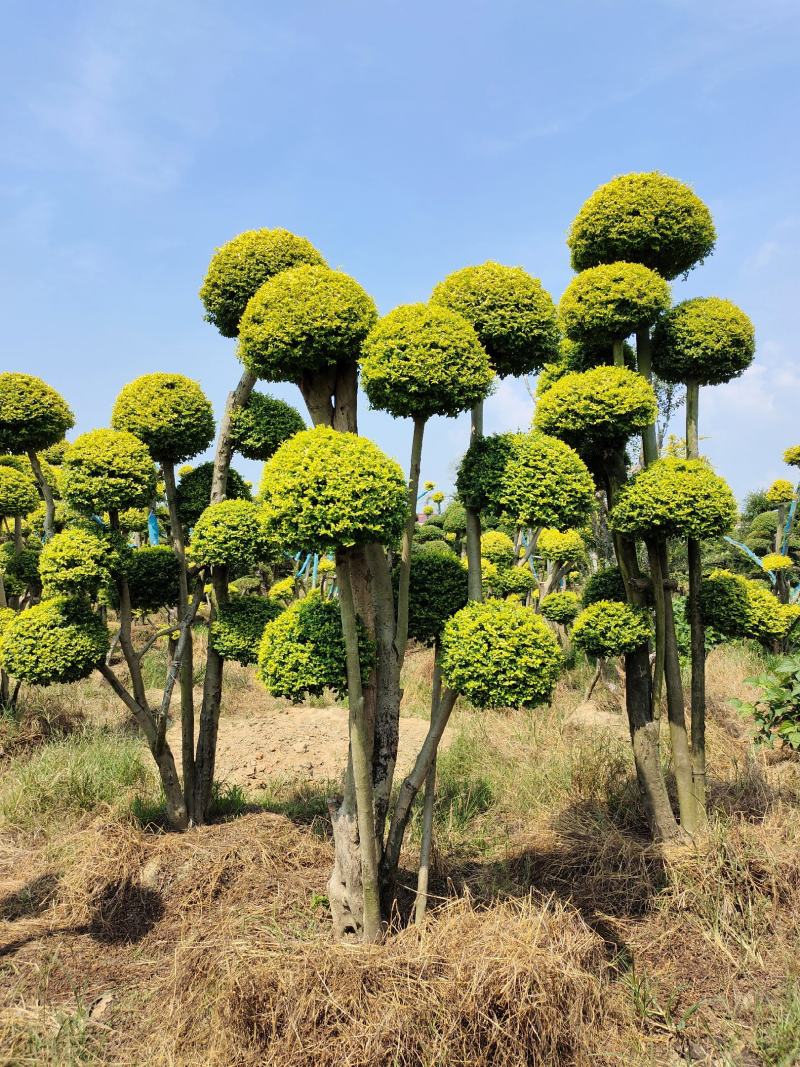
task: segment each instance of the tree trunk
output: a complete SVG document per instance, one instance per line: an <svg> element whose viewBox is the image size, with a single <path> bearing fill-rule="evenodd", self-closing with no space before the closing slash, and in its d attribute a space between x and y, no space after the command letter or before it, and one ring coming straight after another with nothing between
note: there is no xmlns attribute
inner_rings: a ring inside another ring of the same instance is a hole
<svg viewBox="0 0 800 1067"><path fill-rule="evenodd" d="M706 702L705 687L705 631L700 610L699 593L702 580L702 559L700 542L689 538L688 545L689 592L688 604L691 639L691 754L693 781L693 790L697 823L702 826L707 820L706 793L706 761L705 738ZM686 418L687 459L699 458L699 385L695 380L687 383Z"/></svg>
<svg viewBox="0 0 800 1067"><path fill-rule="evenodd" d="M411 565L411 549L416 522L416 512L420 475L422 450L425 420L421 418L414 419L410 464L409 487L409 512L403 537L399 570L397 615L396 652L399 665L402 666L406 647L408 631L409 592Z"/></svg>
<svg viewBox="0 0 800 1067"><path fill-rule="evenodd" d="M652 385L652 366L651 362L652 344L649 328L643 328L636 332L638 370L648 383ZM658 459L659 452L656 433L656 426L654 421L650 426L646 427L642 434L642 444L644 465L648 466Z"/></svg>
<svg viewBox="0 0 800 1067"><path fill-rule="evenodd" d="M195 758L193 816L197 824L204 824L208 817L213 795L215 764L222 691L224 659L208 644L206 668ZM214 566L211 570L213 592L212 605L209 623L213 622L217 609L228 601L228 574L226 566Z"/></svg>
<svg viewBox="0 0 800 1067"><path fill-rule="evenodd" d="M437 758L435 753L426 777L419 866L415 905L415 925L423 925L427 906L430 859L432 842ZM439 713L442 686L441 665L441 651L438 640L435 645L431 705L431 724L434 723Z"/></svg>
<svg viewBox="0 0 800 1067"><path fill-rule="evenodd" d="M468 596L471 601L482 601L481 540L481 531L480 512L465 506L466 520L466 543L468 570ZM483 437L484 413L484 402L481 401L473 407L471 415L471 443Z"/></svg>
<svg viewBox="0 0 800 1067"><path fill-rule="evenodd" d="M45 477L38 455L35 450L28 450L28 457L45 503L44 534L44 542L49 541L54 536L55 512L55 503L52 490Z"/></svg>

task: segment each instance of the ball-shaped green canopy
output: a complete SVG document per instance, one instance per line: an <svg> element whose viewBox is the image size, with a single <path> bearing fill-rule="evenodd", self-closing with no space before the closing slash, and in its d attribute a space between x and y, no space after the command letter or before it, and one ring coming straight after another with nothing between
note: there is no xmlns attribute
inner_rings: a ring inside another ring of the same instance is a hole
<svg viewBox="0 0 800 1067"><path fill-rule="evenodd" d="M463 503L459 500L452 500L448 505L442 515L442 528L446 533L450 533L458 535L463 534L466 530L466 511Z"/></svg>
<svg viewBox="0 0 800 1067"><path fill-rule="evenodd" d="M749 601L747 581L743 577L723 569L713 570L702 582L699 591L699 602L702 621L706 627L712 627L724 635L741 637L746 635L748 627L749 609Z"/></svg>
<svg viewBox="0 0 800 1067"><path fill-rule="evenodd" d="M471 408L488 394L493 377L489 359L470 323L461 315L444 306L413 304L396 308L377 323L366 338L361 359L361 384L373 408L386 411L393 416L426 419L436 415L453 417Z"/></svg>
<svg viewBox="0 0 800 1067"><path fill-rule="evenodd" d="M539 281L520 267L508 267L492 261L481 265L464 268L453 273L435 287L431 297L431 303L444 306L464 316L472 325L488 355L495 373L501 377L534 373L557 356L559 335L556 312L551 298Z"/></svg>
<svg viewBox="0 0 800 1067"><path fill-rule="evenodd" d="M299 266L276 275L256 292L248 304L240 324L238 355L245 366L260 379L276 382L283 381L298 382L305 374L317 372L340 362L357 360L364 340L378 317L373 300L355 280L346 274L321 266Z"/></svg>
<svg viewBox="0 0 800 1067"><path fill-rule="evenodd" d="M467 571L457 556L447 547L426 546L413 553L409 589L409 623L408 636L422 643L430 645L440 638L444 625L449 618L466 605L468 598L468 584Z"/></svg>
<svg viewBox="0 0 800 1067"><path fill-rule="evenodd" d="M800 467L800 444L786 449L783 456L784 462L789 465Z"/></svg>
<svg viewBox="0 0 800 1067"><path fill-rule="evenodd" d="M778 552L770 552L761 557L761 565L767 571L777 572L780 571L787 571L793 568L795 564L791 557Z"/></svg>
<svg viewBox="0 0 800 1067"><path fill-rule="evenodd" d="M732 302L714 297L693 299L682 302L667 312L654 331L652 359L653 369L658 376L669 382L695 381L702 385L720 384L739 376L753 361L755 350L755 337L753 325L747 315Z"/></svg>
<svg viewBox="0 0 800 1067"><path fill-rule="evenodd" d="M142 376L123 387L114 405L111 421L113 429L129 431L145 443L154 459L159 462L181 463L205 450L213 440L215 427L212 407L198 383L180 374L154 373Z"/></svg>
<svg viewBox="0 0 800 1067"><path fill-rule="evenodd" d="M256 663L261 640L267 623L278 617L283 609L277 601L263 596L241 596L219 606L216 617L210 627L210 645L223 659L236 661L245 666Z"/></svg>
<svg viewBox="0 0 800 1067"><path fill-rule="evenodd" d="M550 593L543 598L540 604L540 612L547 619L562 625L568 625L575 619L580 610L580 599L575 592L568 591Z"/></svg>
<svg viewBox="0 0 800 1067"><path fill-rule="evenodd" d="M262 522L261 507L252 501L237 499L228 499L208 506L199 517L193 529L187 555L191 562L199 566L226 566L237 567L248 566L265 561L271 553Z"/></svg>
<svg viewBox="0 0 800 1067"><path fill-rule="evenodd" d="M65 501L76 510L90 514L124 509L149 504L154 496L156 485L156 473L152 458L146 446L139 438L128 432L110 429L99 429L82 435L68 448L64 459L61 489Z"/></svg>
<svg viewBox="0 0 800 1067"><path fill-rule="evenodd" d="M0 468L0 516L8 518L25 516L36 509L40 500L35 483L26 475L13 467L2 464Z"/></svg>
<svg viewBox="0 0 800 1067"><path fill-rule="evenodd" d="M622 655L633 651L647 642L651 634L650 622L646 613L625 603L600 600L583 609L573 623L572 638L575 645L590 656L605 657Z"/></svg>
<svg viewBox="0 0 800 1067"><path fill-rule="evenodd" d="M279 228L247 231L238 235L216 251L210 263L207 274L200 291L200 297L206 310L206 320L215 325L224 337L237 337L240 321L249 300L262 285L279 272L302 264L325 265L323 258L308 240Z"/></svg>
<svg viewBox="0 0 800 1067"><path fill-rule="evenodd" d="M542 618L516 601L491 599L484 602L471 602L445 623L442 639L442 674L447 685L467 698L474 705L481 708L537 706L550 700L563 660L556 638Z"/></svg>
<svg viewBox="0 0 800 1067"><path fill-rule="evenodd" d="M598 570L587 579L582 592L582 603L584 607L601 600L608 600L625 602L627 598L625 584L621 570L615 566L607 566Z"/></svg>
<svg viewBox="0 0 800 1067"><path fill-rule="evenodd" d="M331 689L341 696L347 692L346 651L339 607L334 601L322 599L316 590L303 599L296 601L265 627L258 651L258 676L271 694L298 702L308 694L321 695L325 689ZM359 650L363 684L367 682L375 662L375 645L358 619Z"/></svg>
<svg viewBox="0 0 800 1067"><path fill-rule="evenodd" d="M715 228L708 208L686 184L657 172L627 174L616 178L598 188L584 204L572 225L568 239L573 269L580 271L605 263L620 261L641 263L670 279L687 272L712 253L716 237Z"/></svg>
<svg viewBox="0 0 800 1067"><path fill-rule="evenodd" d="M461 461L457 474L456 485L460 500L464 506L477 510L490 509L497 515L503 510L500 499L502 478L507 464L514 450L514 434L496 434L480 438L472 442ZM446 518L445 529L450 529ZM464 517L464 528L467 522Z"/></svg>
<svg viewBox="0 0 800 1067"><path fill-rule="evenodd" d="M179 561L173 549L167 545L153 545L141 547L129 553L125 561L125 573L127 578L132 609L147 612L156 611L163 607L177 605L179 594Z"/></svg>
<svg viewBox="0 0 800 1067"><path fill-rule="evenodd" d="M620 262L590 268L575 276L562 296L559 311L562 327L569 338L575 341L596 344L621 341L637 330L652 326L670 306L670 291L668 283L659 275L641 264Z"/></svg>
<svg viewBox="0 0 800 1067"><path fill-rule="evenodd" d="M490 530L483 533L481 540L481 555L490 562L501 568L513 566L515 556L514 543L510 536L499 530Z"/></svg>
<svg viewBox="0 0 800 1067"><path fill-rule="evenodd" d="M652 387L641 375L624 367L600 366L581 373L575 372L564 375L538 399L534 416L534 427L544 433L560 438L581 451L597 448L606 449L620 447L631 437L653 423L657 414L657 402Z"/></svg>
<svg viewBox="0 0 800 1067"><path fill-rule="evenodd" d="M500 508L509 514L516 524L535 528L543 526L562 530L581 525L593 508L595 501L595 487L591 474L577 453L563 441L538 432L513 435L513 449L504 468L499 493Z"/></svg>
<svg viewBox="0 0 800 1067"><path fill-rule="evenodd" d="M109 643L107 626L82 603L54 597L17 614L4 628L0 644L0 661L7 672L14 678L30 685L45 686L53 684L74 682L86 677L98 666L108 651Z"/></svg>
<svg viewBox="0 0 800 1067"><path fill-rule="evenodd" d="M772 504L783 504L790 503L794 498L795 491L793 485L786 479L777 479L769 487L765 495L768 502Z"/></svg>
<svg viewBox="0 0 800 1067"><path fill-rule="evenodd" d="M536 548L537 553L546 559L561 563L578 563L586 556L586 545L578 530L569 529L562 532L556 529L545 528L541 530L537 541Z"/></svg>
<svg viewBox="0 0 800 1067"><path fill-rule="evenodd" d="M234 449L246 458L261 461L267 461L285 440L307 427L304 419L293 406L278 398L258 392L253 392L246 406L234 410L231 421L231 432Z"/></svg>
<svg viewBox="0 0 800 1067"><path fill-rule="evenodd" d="M101 585L108 576L109 544L98 529L96 532L75 526L59 532L43 546L39 559L39 570L44 598L62 596L95 598Z"/></svg>
<svg viewBox="0 0 800 1067"><path fill-rule="evenodd" d="M185 472L178 483L176 495L179 519L185 529L192 527L209 504L213 480L214 466L213 462L209 461ZM250 489L238 472L231 468L228 473L226 495L227 499L251 499Z"/></svg>
<svg viewBox="0 0 800 1067"><path fill-rule="evenodd" d="M0 374L0 452L25 453L32 450L38 452L56 444L74 424L74 415L59 393L39 378L27 374L7 372Z"/></svg>
<svg viewBox="0 0 800 1067"><path fill-rule="evenodd" d="M732 528L737 518L737 505L731 489L704 461L662 458L643 470L621 489L611 512L611 526L617 532L634 536L649 536L659 539L679 536L698 540L722 535Z"/></svg>
<svg viewBox="0 0 800 1067"><path fill-rule="evenodd" d="M408 488L401 468L368 439L320 426L300 432L285 442L265 465L262 486L266 525L276 541L302 551L327 551L371 542L392 543L400 536L405 523L408 507Z"/></svg>

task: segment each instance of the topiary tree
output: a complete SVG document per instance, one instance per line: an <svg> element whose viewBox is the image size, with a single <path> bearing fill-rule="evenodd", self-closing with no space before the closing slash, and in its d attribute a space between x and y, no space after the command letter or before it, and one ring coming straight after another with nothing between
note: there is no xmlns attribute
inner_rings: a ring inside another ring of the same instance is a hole
<svg viewBox="0 0 800 1067"><path fill-rule="evenodd" d="M231 427L234 450L250 460L268 461L284 440L307 428L305 422L296 409L284 401L266 394L252 391L246 405L236 410L232 416Z"/></svg>
<svg viewBox="0 0 800 1067"><path fill-rule="evenodd" d="M183 529L187 531L193 527L211 500L211 493L214 476L214 462L208 462L190 470L181 476L176 489L176 503L178 519ZM241 475L233 469L229 469L227 473L226 499L236 499L251 500L251 492Z"/></svg>
<svg viewBox="0 0 800 1067"><path fill-rule="evenodd" d="M282 611L280 604L275 600L268 597L247 595L236 597L220 607L210 627L209 638L217 653L225 660L234 660L244 667L257 662L259 650L266 625L278 617Z"/></svg>
<svg viewBox="0 0 800 1067"><path fill-rule="evenodd" d="M410 467L408 516L403 537L399 575L396 644L398 659L402 663L408 633L408 594L411 565L411 547L415 523L424 430L427 421L434 415L453 417L480 404L489 391L493 377L488 357L470 323L460 314L444 306L416 304L396 308L375 325L365 340L361 362L361 384L372 406L386 411L396 418L412 418L413 426Z"/></svg>
<svg viewBox="0 0 800 1067"><path fill-rule="evenodd" d="M111 549L108 538L104 537L100 531L76 527L63 530L46 543L38 557L38 569L41 580L43 596L48 599L60 596L76 599L94 600L102 584L108 580Z"/></svg>
<svg viewBox="0 0 800 1067"><path fill-rule="evenodd" d="M209 505L197 520L188 549L188 557L190 562L201 568L215 566L229 568L246 568L266 559L270 552L269 543L265 534L260 507L252 501L237 499L230 499Z"/></svg>
<svg viewBox="0 0 800 1067"><path fill-rule="evenodd" d="M584 608L599 600L607 600L625 602L627 598L625 581L621 569L617 566L610 566L599 569L588 578L583 588L582 595L582 604Z"/></svg>
<svg viewBox="0 0 800 1067"><path fill-rule="evenodd" d="M46 600L16 615L4 626L0 640L0 657L4 669L13 677L30 685L41 686L78 681L88 676L103 660L109 645L107 627L90 609L87 603L59 597Z"/></svg>
<svg viewBox="0 0 800 1067"><path fill-rule="evenodd" d="M125 556L123 566L129 589L131 609L146 613L154 612L164 607L170 606L174 607L179 601L180 593L180 562L174 550L166 544L140 547Z"/></svg>
<svg viewBox="0 0 800 1067"><path fill-rule="evenodd" d="M539 603L540 613L549 620L563 626L568 626L576 617L580 610L580 599L577 594L571 591L564 591L547 594Z"/></svg>
<svg viewBox="0 0 800 1067"><path fill-rule="evenodd" d="M794 489L791 483L785 479L778 479L771 484L766 494L767 501L772 504L786 504L791 502L794 498Z"/></svg>
<svg viewBox="0 0 800 1067"><path fill-rule="evenodd" d="M572 638L576 646L591 656L605 658L633 652L647 642L651 634L650 621L644 612L626 603L608 600L598 600L584 608L575 619L572 630Z"/></svg>
<svg viewBox="0 0 800 1067"><path fill-rule="evenodd" d="M151 503L156 487L156 473L150 453L142 441L127 431L99 429L82 435L65 452L62 482L62 493L68 504L77 511L90 515L102 512L118 515L121 510Z"/></svg>
<svg viewBox="0 0 800 1067"><path fill-rule="evenodd" d="M0 374L0 451L27 455L45 503L44 540L53 536L55 506L51 483L46 477L40 461L40 453L60 443L66 433L74 424L73 413L58 392L37 377L25 374L8 372Z"/></svg>

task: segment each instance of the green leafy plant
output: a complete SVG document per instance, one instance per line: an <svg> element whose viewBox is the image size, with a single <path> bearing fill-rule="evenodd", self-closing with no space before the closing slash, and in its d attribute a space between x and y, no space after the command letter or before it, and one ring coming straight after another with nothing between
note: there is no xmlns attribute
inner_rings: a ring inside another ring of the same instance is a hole
<svg viewBox="0 0 800 1067"><path fill-rule="evenodd" d="M746 680L749 684L759 687L761 691L760 697L750 702L733 697L730 702L741 714L752 719L756 727L756 743L771 745L778 739L795 750L800 750L800 655L779 658L772 670Z"/></svg>

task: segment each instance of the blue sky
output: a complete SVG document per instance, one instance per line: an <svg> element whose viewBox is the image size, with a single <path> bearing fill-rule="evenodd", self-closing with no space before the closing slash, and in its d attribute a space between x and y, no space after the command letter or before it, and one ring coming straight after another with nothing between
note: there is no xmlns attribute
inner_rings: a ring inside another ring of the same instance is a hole
<svg viewBox="0 0 800 1067"><path fill-rule="evenodd" d="M219 410L240 372L233 345L204 322L197 292L213 249L246 228L283 226L311 238L332 265L354 274L385 312L397 304L426 299L433 285L453 269L489 259L526 266L558 300L571 275L564 238L575 212L597 185L625 171L657 169L686 180L710 206L720 235L715 256L674 287L674 298L713 294L733 299L753 317L758 339L757 362L739 381L702 392L702 446L739 495L790 471L780 461L783 448L800 442L800 363L797 358L800 116L800 7L795 0L486 0L258 3L167 0L72 2L2 0L3 30L0 52L0 367L38 374L64 393L76 412L80 431L107 424L114 397L125 382L146 371L171 370L197 377ZM448 486L468 435L465 418L430 424L422 476ZM487 431L527 427L532 405L522 383L505 382L487 405ZM406 465L410 427L364 407L360 428ZM272 390L302 406L293 385ZM257 478L257 466L239 461L240 470Z"/></svg>

